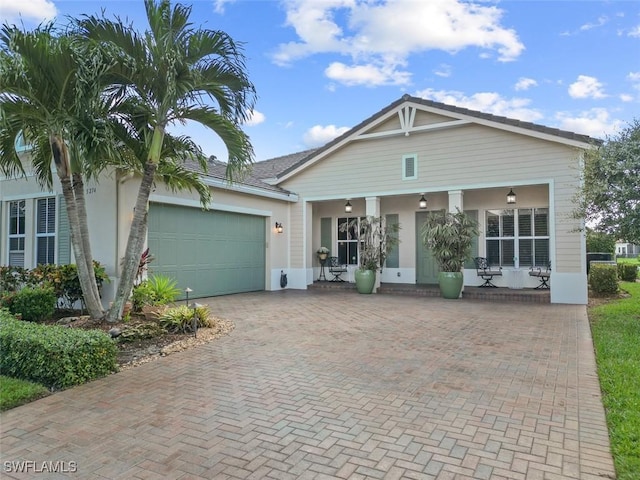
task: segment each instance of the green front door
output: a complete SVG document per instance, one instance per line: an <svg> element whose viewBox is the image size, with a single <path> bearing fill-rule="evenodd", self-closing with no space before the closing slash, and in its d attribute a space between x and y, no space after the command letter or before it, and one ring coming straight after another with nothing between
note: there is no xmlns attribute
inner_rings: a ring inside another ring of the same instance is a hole
<svg viewBox="0 0 640 480"><path fill-rule="evenodd" d="M257 216L218 211L202 211L201 209L155 203L150 205L148 239L150 251L155 258L149 266L149 274L163 274L175 279L180 289L192 288L191 298L265 290L265 247L266 235L265 218Z"/></svg>
<svg viewBox="0 0 640 480"><path fill-rule="evenodd" d="M423 211L416 213L416 284L437 284L439 271L438 266L429 249L424 246L420 233L423 225L429 212Z"/></svg>

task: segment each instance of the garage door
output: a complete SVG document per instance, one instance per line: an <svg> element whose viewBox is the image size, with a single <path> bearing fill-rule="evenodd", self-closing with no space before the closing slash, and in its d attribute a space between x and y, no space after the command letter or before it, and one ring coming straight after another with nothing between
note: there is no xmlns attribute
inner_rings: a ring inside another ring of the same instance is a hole
<svg viewBox="0 0 640 480"><path fill-rule="evenodd" d="M265 290L265 218L256 216L217 211L202 211L202 209L160 204L150 204L148 231L149 248L155 258L149 267L150 272L166 275L176 280L180 289L192 288L191 298Z"/></svg>

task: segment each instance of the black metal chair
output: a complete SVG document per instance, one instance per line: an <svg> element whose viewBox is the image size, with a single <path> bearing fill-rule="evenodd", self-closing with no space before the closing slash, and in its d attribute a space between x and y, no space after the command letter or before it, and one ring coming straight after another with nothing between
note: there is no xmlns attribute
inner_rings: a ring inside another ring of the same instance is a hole
<svg viewBox="0 0 640 480"><path fill-rule="evenodd" d="M502 266L497 269L492 268L488 263L487 259L483 257L475 257L474 260L476 267L477 275L485 282L479 287L488 287L497 288L497 286L491 282L494 276L502 276Z"/></svg>
<svg viewBox="0 0 640 480"><path fill-rule="evenodd" d="M333 256L328 258L329 272L334 277L329 281L334 282L344 282L345 280L341 278L341 275L347 272L347 264L341 264L338 257Z"/></svg>
<svg viewBox="0 0 640 480"><path fill-rule="evenodd" d="M551 272L551 262L549 261L543 266L532 266L529 271L529 276L535 277L539 279L540 283L535 289L550 289L550 286L548 282L550 278Z"/></svg>

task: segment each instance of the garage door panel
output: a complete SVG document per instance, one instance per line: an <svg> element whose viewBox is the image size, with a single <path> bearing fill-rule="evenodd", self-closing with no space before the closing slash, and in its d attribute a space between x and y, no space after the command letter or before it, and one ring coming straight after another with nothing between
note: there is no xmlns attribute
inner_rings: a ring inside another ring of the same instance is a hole
<svg viewBox="0 0 640 480"><path fill-rule="evenodd" d="M265 221L263 217L216 211L204 211L194 208L156 204L151 204L149 216L149 245L151 253L156 257L149 270L153 273L161 273L175 279L181 291L188 286L193 290L190 298L261 290L265 289Z"/></svg>

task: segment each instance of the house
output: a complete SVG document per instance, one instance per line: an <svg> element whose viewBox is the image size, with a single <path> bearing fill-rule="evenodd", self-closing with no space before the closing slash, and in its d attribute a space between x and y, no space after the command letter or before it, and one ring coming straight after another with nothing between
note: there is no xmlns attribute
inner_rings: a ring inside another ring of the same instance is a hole
<svg viewBox="0 0 640 480"><path fill-rule="evenodd" d="M494 282L499 286L535 287L538 281L525 274L529 267L551 261L553 268L550 295L552 303L586 304L588 298L583 223L572 216L574 195L578 187L582 153L597 141L590 137L405 95L321 148L258 162L249 176L231 185L224 178L224 164L213 161L203 178L213 191L211 210L203 211L195 194L175 194L159 183L150 198L148 244L155 257L150 270L173 276L181 288L191 287L194 297L262 290L278 290L281 271L288 274L288 288L305 289L318 278L320 266L314 252L323 245L349 266L349 279L357 263L358 244L338 230L342 222L366 215L382 216L401 225L400 244L387 261L380 282L436 284L437 266L419 239L419 229L429 211L462 209L478 220L481 232L474 244L474 255L487 257L491 264L502 266L504 275ZM58 184L49 192L42 192L31 175L24 179L0 180L0 252L2 263L32 267L38 262L70 262L69 237ZM139 181L136 177L113 173L86 187L93 256L104 264L113 280L118 278ZM465 271L465 285L479 285L482 281L470 264ZM105 303L113 295L114 281L104 292ZM513 204L506 201L509 193L514 194ZM424 197L426 209L418 203ZM352 211L345 212L347 202Z"/></svg>
<svg viewBox="0 0 640 480"><path fill-rule="evenodd" d="M625 242L616 242L615 247L616 256L624 258L629 258L638 257L640 254L640 245L636 245L631 243Z"/></svg>

